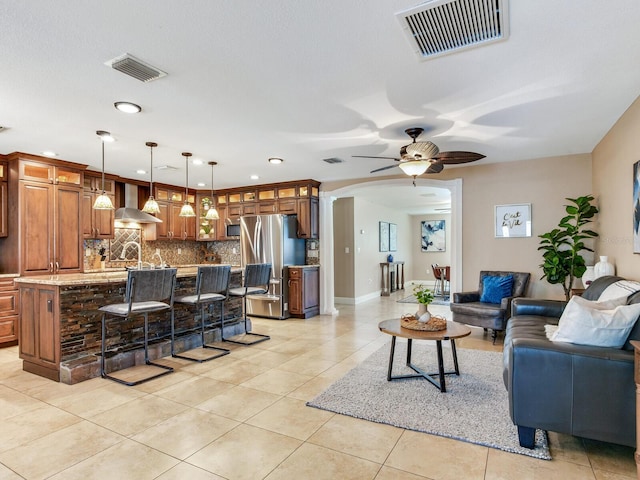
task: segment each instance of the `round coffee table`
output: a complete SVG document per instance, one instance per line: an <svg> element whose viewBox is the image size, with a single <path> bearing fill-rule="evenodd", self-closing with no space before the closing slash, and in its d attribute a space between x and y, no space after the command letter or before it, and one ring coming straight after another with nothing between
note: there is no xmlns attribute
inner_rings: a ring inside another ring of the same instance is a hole
<svg viewBox="0 0 640 480"><path fill-rule="evenodd" d="M401 379L422 377L438 388L442 392L446 392L445 375L460 375L455 344L455 339L464 337L470 335L471 331L468 326L450 321L447 321L447 329L439 331L422 331L403 328L399 318L381 321L378 328L384 333L392 336L391 348L387 378L388 381ZM427 373L411 363L412 343L413 339L418 340L430 340L436 342L438 366L438 372L434 373ZM393 376L392 371L395 351L396 337L408 338L406 365L417 373L415 374L401 375ZM442 340L450 340L454 365L454 371L445 372L444 367L442 351ZM439 377L437 381L434 377Z"/></svg>

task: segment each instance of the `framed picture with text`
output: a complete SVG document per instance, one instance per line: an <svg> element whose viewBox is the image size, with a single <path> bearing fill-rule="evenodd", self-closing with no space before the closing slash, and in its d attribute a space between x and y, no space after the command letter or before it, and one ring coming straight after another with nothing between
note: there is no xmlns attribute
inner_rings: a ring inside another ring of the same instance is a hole
<svg viewBox="0 0 640 480"><path fill-rule="evenodd" d="M495 238L501 238L526 237L531 237L532 226L531 219L531 204L510 204L506 205L495 205Z"/></svg>

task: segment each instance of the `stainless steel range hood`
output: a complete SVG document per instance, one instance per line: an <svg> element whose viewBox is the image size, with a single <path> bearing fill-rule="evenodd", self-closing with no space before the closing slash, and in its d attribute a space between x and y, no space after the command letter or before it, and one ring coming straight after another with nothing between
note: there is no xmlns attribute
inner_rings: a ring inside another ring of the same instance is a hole
<svg viewBox="0 0 640 480"><path fill-rule="evenodd" d="M162 221L154 216L142 211L137 208L138 202L138 187L135 185L125 184L125 207L116 209L114 219L117 221L125 222L148 223L162 223Z"/></svg>

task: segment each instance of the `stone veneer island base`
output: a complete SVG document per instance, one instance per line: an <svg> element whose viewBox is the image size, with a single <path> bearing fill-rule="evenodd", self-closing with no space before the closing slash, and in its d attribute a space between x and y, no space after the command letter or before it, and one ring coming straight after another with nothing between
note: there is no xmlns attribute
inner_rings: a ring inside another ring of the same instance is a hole
<svg viewBox="0 0 640 480"><path fill-rule="evenodd" d="M20 290L20 335L19 350L24 370L63 383L74 384L100 375L101 313L98 309L105 305L123 302L127 273L122 271L97 273L23 277L14 279ZM107 322L107 372L144 364L143 339L143 315L126 320L116 318ZM201 346L199 311L188 305L175 304L176 337L176 353ZM151 360L170 356L170 341L171 325L169 312L149 315L149 356ZM240 321L242 314L242 299L231 297L225 304L225 329L229 336L244 332L244 322ZM176 296L192 293L195 289L196 267L178 268L177 277ZM222 338L219 323L220 305L215 303L211 316L212 324L206 341L218 341ZM241 269L233 269L230 287L241 286Z"/></svg>

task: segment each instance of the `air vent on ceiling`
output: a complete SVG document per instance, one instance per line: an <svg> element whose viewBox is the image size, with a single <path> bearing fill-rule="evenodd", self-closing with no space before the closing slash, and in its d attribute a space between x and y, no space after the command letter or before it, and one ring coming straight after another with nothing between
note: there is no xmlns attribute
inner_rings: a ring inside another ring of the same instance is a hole
<svg viewBox="0 0 640 480"><path fill-rule="evenodd" d="M104 64L110 67L143 82L149 82L165 76L167 75L167 73L127 53L106 62Z"/></svg>
<svg viewBox="0 0 640 480"><path fill-rule="evenodd" d="M154 167L155 169L160 170L176 171L179 169L175 167L170 165L162 165Z"/></svg>
<svg viewBox="0 0 640 480"><path fill-rule="evenodd" d="M331 164L343 163L343 160L335 157L331 157L333 158L326 158L322 160L325 162Z"/></svg>
<svg viewBox="0 0 640 480"><path fill-rule="evenodd" d="M421 59L424 60L489 43L507 39L509 34L508 21L508 0L432 0L411 9L396 13L396 15L412 46Z"/></svg>

